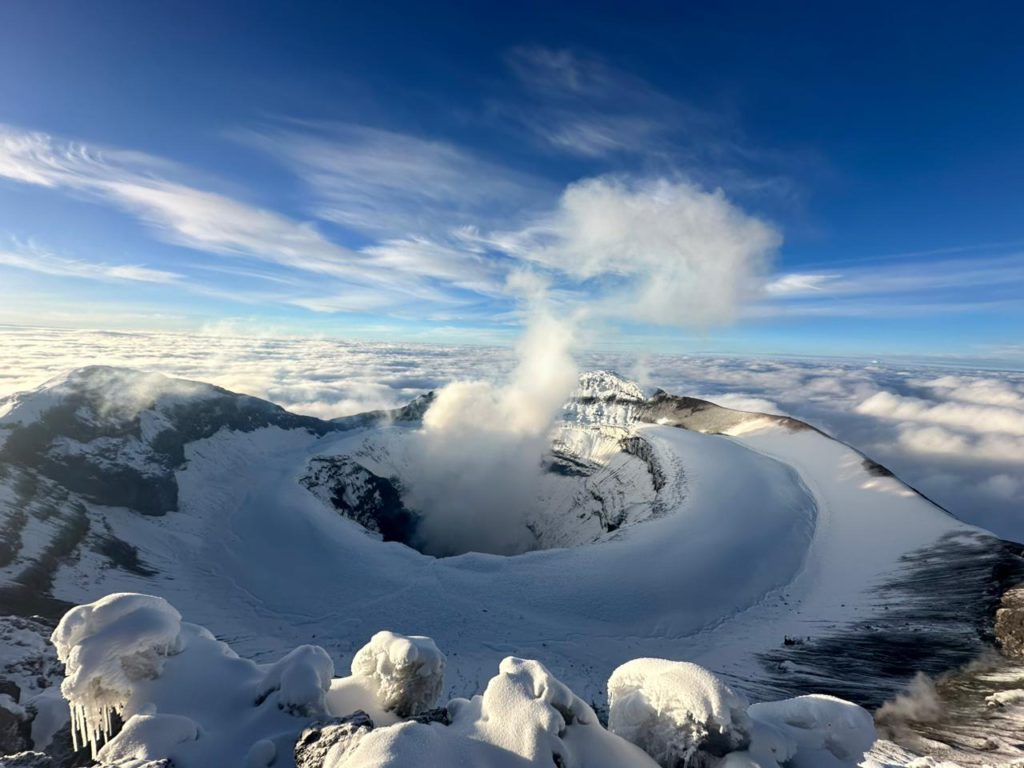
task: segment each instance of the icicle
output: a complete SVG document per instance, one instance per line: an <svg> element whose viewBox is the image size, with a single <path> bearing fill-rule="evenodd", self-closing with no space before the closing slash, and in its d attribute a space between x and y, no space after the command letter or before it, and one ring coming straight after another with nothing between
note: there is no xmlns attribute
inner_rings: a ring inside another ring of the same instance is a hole
<svg viewBox="0 0 1024 768"><path fill-rule="evenodd" d="M81 704L69 703L71 719L71 731L73 748L76 752L88 744L91 756L95 759L101 747L112 738L114 727L114 714L119 711L120 707L93 703L89 704Z"/></svg>

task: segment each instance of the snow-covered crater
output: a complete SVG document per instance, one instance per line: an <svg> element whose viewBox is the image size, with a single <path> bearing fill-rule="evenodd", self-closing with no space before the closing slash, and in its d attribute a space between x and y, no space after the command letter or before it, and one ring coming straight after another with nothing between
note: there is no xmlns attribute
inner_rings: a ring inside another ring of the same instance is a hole
<svg viewBox="0 0 1024 768"><path fill-rule="evenodd" d="M687 495L685 458L674 443L650 439L643 431L642 415L649 402L639 387L607 371L583 373L579 386L565 404L544 445L538 447L534 471L518 477L519 489L527 488L513 524L523 529L513 537L517 545L509 548L502 539L494 554L520 554L527 551L580 546L610 540L623 530L679 509ZM447 539L444 534L457 532L426 524L432 509L416 507L416 483L424 465L423 444L415 422L385 422L363 434L351 452L338 455L321 454L312 458L300 482L317 497L386 541L399 541L430 555L456 555L467 551L457 538ZM496 512L483 508L477 524L495 525ZM465 473L477 471L473 464L466 464ZM500 506L501 498L493 497L490 506Z"/></svg>

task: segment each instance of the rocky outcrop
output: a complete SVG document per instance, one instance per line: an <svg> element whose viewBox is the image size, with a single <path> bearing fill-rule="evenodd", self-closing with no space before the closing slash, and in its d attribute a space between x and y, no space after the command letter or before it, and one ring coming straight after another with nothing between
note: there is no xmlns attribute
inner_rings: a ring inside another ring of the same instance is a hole
<svg viewBox="0 0 1024 768"><path fill-rule="evenodd" d="M1004 655L1014 658L1024 658L1024 586L1017 586L1003 593L996 614L994 630L997 643Z"/></svg>
<svg viewBox="0 0 1024 768"><path fill-rule="evenodd" d="M294 754L296 768L322 768L328 752L338 746L337 752L344 752L353 748L365 734L369 733L374 727L374 723L365 712L357 711L350 716L313 723L301 733L295 745Z"/></svg>
<svg viewBox="0 0 1024 768"><path fill-rule="evenodd" d="M30 725L30 717L18 703L16 698L12 698L9 694L0 694L0 754L20 753L31 748Z"/></svg>
<svg viewBox="0 0 1024 768"><path fill-rule="evenodd" d="M325 457L321 456L310 460L307 473L300 479L300 483L315 495L332 505L340 514L381 535L384 540L407 542L412 538L416 525L417 517L404 506L398 483L394 480L377 475L348 456Z"/></svg>

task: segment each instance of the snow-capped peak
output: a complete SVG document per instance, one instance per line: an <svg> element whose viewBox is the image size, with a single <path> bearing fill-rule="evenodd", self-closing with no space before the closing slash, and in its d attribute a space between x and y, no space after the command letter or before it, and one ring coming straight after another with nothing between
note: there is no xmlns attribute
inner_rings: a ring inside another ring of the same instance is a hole
<svg viewBox="0 0 1024 768"><path fill-rule="evenodd" d="M196 399L225 394L225 391L211 385L132 369L98 365L76 369L48 381L36 389L15 395L9 400L6 413L0 417L0 423L13 424L27 424L37 421L57 407L73 405L77 419L92 424L124 425L133 421L142 411L162 408Z"/></svg>
<svg viewBox="0 0 1024 768"><path fill-rule="evenodd" d="M578 386L571 397L576 400L598 400L606 402L643 402L646 398L644 392L637 384L624 378L615 372L603 370L586 371L580 375Z"/></svg>
<svg viewBox="0 0 1024 768"><path fill-rule="evenodd" d="M646 401L644 394L638 385L621 377L613 372L600 370L581 373L578 387L572 394L563 409L563 417L565 421L586 425L602 425L623 427L635 421L639 409Z"/></svg>

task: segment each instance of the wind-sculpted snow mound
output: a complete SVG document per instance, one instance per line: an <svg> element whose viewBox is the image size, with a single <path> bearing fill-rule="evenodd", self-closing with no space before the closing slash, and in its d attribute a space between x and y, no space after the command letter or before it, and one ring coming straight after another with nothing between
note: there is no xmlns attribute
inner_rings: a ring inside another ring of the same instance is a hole
<svg viewBox="0 0 1024 768"><path fill-rule="evenodd" d="M445 657L430 638L379 632L354 657L351 677L333 679L334 664L323 648L302 645L274 664L260 665L241 658L201 627L182 621L177 611L160 598L125 592L70 610L52 636L69 674L62 688L99 764L122 767L167 762L177 768L297 766L301 768L415 768L556 766L562 768L687 768L735 765L778 768L780 761L797 768L855 766L875 737L870 716L854 705L824 696L750 706L713 674L695 664L642 658L619 668L609 682L613 704L610 730L604 728L594 710L538 661L507 656L479 696L451 699L443 709L434 709L443 684Z"/></svg>
<svg viewBox="0 0 1024 768"><path fill-rule="evenodd" d="M617 668L609 681L610 731L640 746L664 768L829 768L858 765L876 739L872 715L859 706L830 696L812 695L752 705L711 672L695 664L657 659L637 659Z"/></svg>
<svg viewBox="0 0 1024 768"><path fill-rule="evenodd" d="M475 768L519 768L523 766L561 766L565 768L655 768L655 764L642 750L604 729L593 710L538 662L509 657L502 661L497 675L490 680L483 694L469 699L453 699L448 705L449 725L408 722L377 729L366 735L352 749L324 762L324 768L363 768L406 767L439 768L457 765L471 765Z"/></svg>
<svg viewBox="0 0 1024 768"><path fill-rule="evenodd" d="M771 754L777 755L777 761L798 768L825 768L859 762L875 741L876 735L872 716L864 709L847 701L826 695L806 695L786 700L753 704L747 711L755 724L754 737L749 751L764 762Z"/></svg>
<svg viewBox="0 0 1024 768"><path fill-rule="evenodd" d="M616 668L609 681L609 726L613 732L640 745L663 766L701 767L726 754L744 749L750 744L751 724L746 712L748 702L712 674L696 664L655 659L638 659Z"/></svg>

